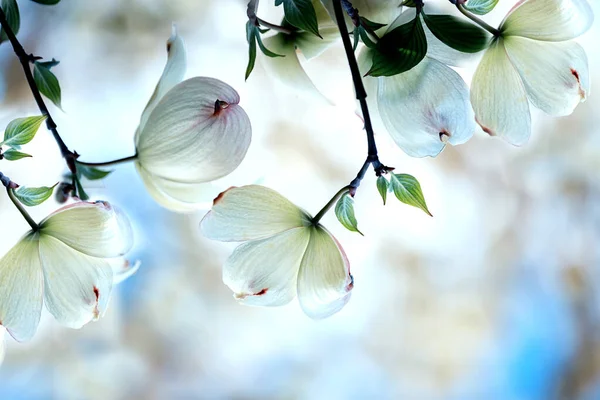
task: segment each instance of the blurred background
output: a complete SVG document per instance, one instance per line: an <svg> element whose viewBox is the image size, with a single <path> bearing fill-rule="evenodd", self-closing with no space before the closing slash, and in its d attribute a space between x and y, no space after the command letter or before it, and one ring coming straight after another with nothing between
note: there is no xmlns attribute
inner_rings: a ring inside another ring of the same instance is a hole
<svg viewBox="0 0 600 400"><path fill-rule="evenodd" d="M47 314L32 342L20 345L6 336L6 357L0 368L0 399L574 399L600 399L600 176L599 98L593 95L568 118L550 118L533 108L534 131L529 145L517 149L479 132L468 144L446 150L436 159L413 159L403 155L383 129L376 135L382 162L419 178L434 219L391 198L384 208L370 173L356 196L356 213L363 236L346 231L330 213L323 223L340 240L351 262L355 283L352 300L339 314L318 323L305 316L296 302L275 310L239 306L221 280L220 267L236 245L209 241L200 236L198 225L205 211L190 215L175 214L160 208L146 192L132 165L119 166L105 181L87 184L91 197L112 201L131 217L137 242L129 258L143 261L138 273L117 288L105 318L75 331L61 327ZM281 84L267 74L262 54L250 80L243 82L247 58L244 0L139 0L65 1L52 8L21 0L21 41L28 52L62 61L53 71L61 82L64 113L50 106L64 140L87 161L101 161L133 155L133 136L140 115L165 65L165 42L175 21L188 46L188 76L216 77L236 87L253 124L253 144L240 169L216 185L221 188L258 182L270 186L314 214L333 194L353 178L365 159L366 141L355 108L350 77L340 42L306 67L318 87L335 105L325 104ZM65 166L50 134L43 128L25 150L35 157L15 162L2 161L2 172L26 186L51 185L61 179ZM0 45L0 128L16 117L39 114L10 46ZM5 195L1 196L0 254L5 254L29 227ZM600 54L597 50L600 29L597 24L580 41L588 52L593 83L599 78ZM277 23L281 12L264 0L258 15ZM486 20L497 24L515 1L505 1ZM30 211L39 220L59 206L52 200ZM469 80L475 63L459 71ZM594 0L595 15L600 14L600 4Z"/></svg>

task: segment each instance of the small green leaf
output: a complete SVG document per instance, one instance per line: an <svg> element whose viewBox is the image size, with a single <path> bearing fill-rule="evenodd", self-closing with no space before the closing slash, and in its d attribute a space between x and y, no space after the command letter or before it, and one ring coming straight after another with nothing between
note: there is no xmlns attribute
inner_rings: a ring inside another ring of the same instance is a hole
<svg viewBox="0 0 600 400"><path fill-rule="evenodd" d="M104 178L114 171L110 170L106 171L93 167L86 166L79 163L77 163L77 169L78 173L80 172L83 176L89 180L99 180Z"/></svg>
<svg viewBox="0 0 600 400"><path fill-rule="evenodd" d="M359 230L357 226L357 221L355 217L354 210L354 201L350 195L346 193L339 199L336 205L335 209L335 213L337 218L342 225L347 229L353 232L357 232L364 236Z"/></svg>
<svg viewBox="0 0 600 400"><path fill-rule="evenodd" d="M81 183L79 178L76 178L75 181L76 190L76 194L79 199L84 200L84 201L89 200L89 196L85 191Z"/></svg>
<svg viewBox="0 0 600 400"><path fill-rule="evenodd" d="M38 205L42 203L48 199L52 195L54 187L56 187L57 183L51 187L41 187L35 188L19 187L14 193L18 200L24 205L29 207Z"/></svg>
<svg viewBox="0 0 600 400"><path fill-rule="evenodd" d="M360 26L359 25L358 30L360 37L365 45L369 48L374 50L377 46L377 44L372 41L368 34L368 33L364 27Z"/></svg>
<svg viewBox="0 0 600 400"><path fill-rule="evenodd" d="M355 52L358 46L360 37L359 28L357 27L355 27L352 33L353 39L353 51Z"/></svg>
<svg viewBox="0 0 600 400"><path fill-rule="evenodd" d="M249 59L245 75L245 79L247 80L254 68L256 60L256 29L255 31L256 26L250 21L247 21L246 27L247 41L249 45Z"/></svg>
<svg viewBox="0 0 600 400"><path fill-rule="evenodd" d="M0 144L12 147L17 147L28 143L33 139L41 124L46 118L45 116L35 116L33 117L17 118L9 123L4 134L4 139Z"/></svg>
<svg viewBox="0 0 600 400"><path fill-rule="evenodd" d="M313 33L315 35L320 37L317 16L312 0L276 0L276 5L279 5L283 3L285 18L289 23L297 28Z"/></svg>
<svg viewBox="0 0 600 400"><path fill-rule="evenodd" d="M33 1L40 4L47 5L54 5L59 3L61 1L59 0L31 0Z"/></svg>
<svg viewBox="0 0 600 400"><path fill-rule="evenodd" d="M386 204L388 189L389 191L389 184L388 180L384 177L383 176L379 176L376 183L377 187L378 190L383 200L383 201L384 206Z"/></svg>
<svg viewBox="0 0 600 400"><path fill-rule="evenodd" d="M408 71L420 63L427 53L427 42L425 34L420 18L415 19L394 29L381 38L374 52L371 68L367 74L374 77L385 76L393 76Z"/></svg>
<svg viewBox="0 0 600 400"><path fill-rule="evenodd" d="M3 158L9 161L13 161L28 157L33 157L30 155L13 149L9 149L1 155Z"/></svg>
<svg viewBox="0 0 600 400"><path fill-rule="evenodd" d="M264 46L262 39L260 35L260 31L257 26L256 28L257 32L255 34L256 40L260 49L264 55L265 55L272 58L279 57L286 57L283 55L281 55L271 51Z"/></svg>
<svg viewBox="0 0 600 400"><path fill-rule="evenodd" d="M55 75L50 71L50 67L55 65L47 64L53 62L47 62L43 63L39 62L34 62L34 69L33 73L35 82L40 92L57 106L62 109L61 102L61 90L59 82Z"/></svg>
<svg viewBox="0 0 600 400"><path fill-rule="evenodd" d="M16 0L0 0L0 6L4 12L7 21L12 31L16 36L19 31L20 27L20 14L18 6ZM0 31L0 43L1 43L9 39L5 32L3 28Z"/></svg>
<svg viewBox="0 0 600 400"><path fill-rule="evenodd" d="M438 39L448 46L459 51L466 53L475 53L483 50L488 47L490 40L490 36L487 31L476 25L459 18L449 15L429 15L423 14L424 20L427 26L434 35Z"/></svg>
<svg viewBox="0 0 600 400"><path fill-rule="evenodd" d="M416 6L415 0L406 0L400 5L408 7L415 8Z"/></svg>
<svg viewBox="0 0 600 400"><path fill-rule="evenodd" d="M394 193L399 200L404 203L413 206L418 207L429 215L432 216L427 207L425 199L422 192L421 187L417 179L410 175L406 174L391 174L390 184Z"/></svg>
<svg viewBox="0 0 600 400"><path fill-rule="evenodd" d="M492 11L495 7L498 4L499 0L468 0L464 7L475 14L484 15Z"/></svg>
<svg viewBox="0 0 600 400"><path fill-rule="evenodd" d="M60 61L57 60L53 58L51 61L39 62L38 60L38 64L47 68L48 69L50 69L60 64Z"/></svg>
<svg viewBox="0 0 600 400"><path fill-rule="evenodd" d="M387 25L371 21L366 18L362 17L360 17L360 24L367 29L369 29L372 31L376 31L380 29L385 26Z"/></svg>

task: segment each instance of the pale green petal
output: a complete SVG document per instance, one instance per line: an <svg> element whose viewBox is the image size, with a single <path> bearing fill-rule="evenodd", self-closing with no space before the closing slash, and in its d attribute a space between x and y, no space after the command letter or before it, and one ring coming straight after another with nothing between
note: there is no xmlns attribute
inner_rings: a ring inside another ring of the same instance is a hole
<svg viewBox="0 0 600 400"><path fill-rule="evenodd" d="M506 17L500 28L505 36L522 36L537 40L554 41L564 41L578 37L590 28L594 19L593 12L587 0L521 0Z"/></svg>
<svg viewBox="0 0 600 400"><path fill-rule="evenodd" d="M173 31L171 36L167 42L167 63L164 69L161 77L141 117L140 124L136 132L136 143L138 134L144 127L150 114L165 94L176 85L182 81L186 71L187 65L185 45L182 38L177 33L175 25L173 25Z"/></svg>
<svg viewBox="0 0 600 400"><path fill-rule="evenodd" d="M201 223L201 229L204 235L211 239L223 241L241 241L263 239L290 229L309 225L311 217L305 212L277 192L264 186L253 185L238 187L233 187L220 194L215 200L211 211L206 214Z"/></svg>
<svg viewBox="0 0 600 400"><path fill-rule="evenodd" d="M243 160L251 141L251 126L250 121L244 110L239 105L239 96L233 88L225 83L216 79L201 77L196 77L180 83L167 93L152 112L145 127L137 138L138 162L150 173L173 181L192 182L198 183L211 181L231 173ZM227 102L226 108L216 109L216 100Z"/></svg>
<svg viewBox="0 0 600 400"><path fill-rule="evenodd" d="M433 59L426 57L421 63L409 71L392 77L379 77L378 105L381 116L388 131L396 143L409 155L415 157L435 156L441 152L447 142L454 145L463 143L471 138L476 129L474 115L470 104L468 87L460 76L449 67Z"/></svg>
<svg viewBox="0 0 600 400"><path fill-rule="evenodd" d="M350 265L343 250L335 238L322 227L311 227L310 239L303 259L301 263L298 279L298 298L303 311L310 317L314 319L320 319L328 317L339 311L348 302L353 286L353 279L350 273Z"/></svg>
<svg viewBox="0 0 600 400"><path fill-rule="evenodd" d="M260 306L279 306L289 303L296 295L296 284L300 265L310 237L310 228L302 227L288 230L269 238L245 243L236 248L223 267L223 281L234 293L235 298L245 305Z"/></svg>
<svg viewBox="0 0 600 400"><path fill-rule="evenodd" d="M531 119L526 91L518 73L509 59L504 46L503 40L499 39L490 46L483 58L474 75L471 87L471 100L475 113L476 119L486 133L492 136L497 136L516 146L525 144L528 140L531 132Z"/></svg>
<svg viewBox="0 0 600 400"><path fill-rule="evenodd" d="M19 341L27 341L33 337L38 327L43 301L43 277L40 263L38 235L30 233L19 241L0 261L0 324L4 326L12 337Z"/></svg>
<svg viewBox="0 0 600 400"><path fill-rule="evenodd" d="M79 202L63 207L49 216L40 223L40 232L54 237L71 247L90 256L99 257L116 257L124 254L133 246L133 235L131 226L127 217L120 211L104 201L95 202Z"/></svg>
<svg viewBox="0 0 600 400"><path fill-rule="evenodd" d="M558 116L563 116L571 114L580 102L585 101L590 90L590 82L587 56L582 47L574 42L562 42L556 43L536 41L525 38L513 36L505 39L506 50L512 62L521 76L530 100L536 107L551 115Z"/></svg>
<svg viewBox="0 0 600 400"><path fill-rule="evenodd" d="M92 320L100 318L105 312L110 296L113 284L113 273L111 265L106 260L86 255L70 247L61 241L51 236L42 234L40 238L40 255L44 278L44 295L46 307L59 323L72 328L79 328Z"/></svg>

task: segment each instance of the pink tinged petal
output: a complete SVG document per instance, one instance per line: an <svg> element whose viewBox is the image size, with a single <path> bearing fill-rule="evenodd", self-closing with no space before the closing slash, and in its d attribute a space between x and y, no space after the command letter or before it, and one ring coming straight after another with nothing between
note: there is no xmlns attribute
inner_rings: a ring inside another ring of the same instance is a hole
<svg viewBox="0 0 600 400"><path fill-rule="evenodd" d="M166 65L164 69L161 77L142 115L139 127L136 132L136 143L138 134L143 130L149 116L159 102L169 90L182 81L187 68L187 61L185 45L182 38L178 35L175 25L172 26L172 35L168 40L166 46L168 56Z"/></svg>
<svg viewBox="0 0 600 400"><path fill-rule="evenodd" d="M12 337L18 341L27 341L33 337L38 327L43 301L43 277L40 263L38 235L31 233L22 238L0 261L0 325L4 326Z"/></svg>
<svg viewBox="0 0 600 400"><path fill-rule="evenodd" d="M505 39L505 46L510 59L522 78L530 101L538 108L549 114L556 116L563 116L571 114L580 102L585 101L590 89L588 62L586 54L582 47L574 42L551 43L532 40L520 37L510 37Z"/></svg>
<svg viewBox="0 0 600 400"><path fill-rule="evenodd" d="M279 306L289 303L296 295L296 285L299 268L310 237L309 228L302 227L288 230L267 239L253 241L245 243L236 248L223 267L223 281L234 293L234 297L245 305L260 306Z"/></svg>
<svg viewBox="0 0 600 400"><path fill-rule="evenodd" d="M565 41L578 37L590 28L594 19L592 9L586 0L521 0L506 17L500 28L505 36L522 36L537 40L552 41Z"/></svg>
<svg viewBox="0 0 600 400"><path fill-rule="evenodd" d="M519 146L524 144L528 141L531 131L531 119L526 91L518 73L509 59L504 46L503 39L497 39L486 52L474 75L471 87L471 101L474 109L477 122L481 125L482 129L491 136L498 136L510 143Z"/></svg>
<svg viewBox="0 0 600 400"><path fill-rule="evenodd" d="M40 255L44 278L44 295L46 307L59 323L69 327L78 329L92 320L96 320L104 314L109 300L113 284L113 271L109 262L103 259L89 256L70 247L61 241L49 235L40 235Z"/></svg>
<svg viewBox="0 0 600 400"><path fill-rule="evenodd" d="M211 78L197 77L182 82L168 92L152 112L145 127L137 137L136 146L138 153L138 162L151 174L170 180L191 183L207 182L224 176L232 172L241 162L245 156L251 141L251 124L245 112L239 105L239 96L233 88L225 83Z"/></svg>
<svg viewBox="0 0 600 400"><path fill-rule="evenodd" d="M264 239L293 228L308 226L311 218L308 214L275 191L266 187L257 185L239 187L233 187L220 194L215 200L211 211L206 214L201 223L201 231L207 238L223 241L240 241Z"/></svg>
<svg viewBox="0 0 600 400"><path fill-rule="evenodd" d="M160 205L170 210L178 212L192 212L210 203L217 191L211 183L189 183L176 181L167 179L151 174L142 166L136 162L136 168L145 185L148 192Z"/></svg>
<svg viewBox="0 0 600 400"><path fill-rule="evenodd" d="M335 238L323 227L319 226L310 228L310 239L303 259L300 268L298 279L298 296L301 307L306 315L314 319L320 319L328 317L339 311L348 302L353 285L353 278L350 272L350 266L343 250Z"/></svg>
<svg viewBox="0 0 600 400"><path fill-rule="evenodd" d="M469 93L467 85L457 73L442 63L426 57L419 65L407 72L396 76L379 78L378 103L379 112L388 131L397 144L409 155L414 157L437 156L448 142L454 145L463 143L471 138L476 128L474 116L469 100Z"/></svg>
<svg viewBox="0 0 600 400"><path fill-rule="evenodd" d="M52 236L81 252L94 257L115 257L123 255L132 247L133 241L132 229L128 219L120 210L115 208L105 201L81 202L63 207L52 214L40 223L40 233Z"/></svg>

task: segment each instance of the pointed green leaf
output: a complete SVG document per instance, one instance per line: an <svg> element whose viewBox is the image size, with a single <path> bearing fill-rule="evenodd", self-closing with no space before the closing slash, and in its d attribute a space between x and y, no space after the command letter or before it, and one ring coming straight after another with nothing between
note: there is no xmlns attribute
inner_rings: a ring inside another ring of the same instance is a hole
<svg viewBox="0 0 600 400"><path fill-rule="evenodd" d="M62 109L61 102L61 90L59 82L55 75L50 70L48 63L34 62L34 69L33 73L35 82L40 92L57 106Z"/></svg>
<svg viewBox="0 0 600 400"><path fill-rule="evenodd" d="M256 59L256 29L255 31L256 26L250 21L247 21L246 27L247 41L249 45L249 59L245 75L245 79L247 80L254 68Z"/></svg>
<svg viewBox="0 0 600 400"><path fill-rule="evenodd" d="M464 7L468 10L475 14L484 15L492 11L495 7L498 4L499 0L468 0Z"/></svg>
<svg viewBox="0 0 600 400"><path fill-rule="evenodd" d="M385 206L387 198L387 194L389 190L389 184L388 180L384 177L382 176L378 176L376 184L377 184L377 188L383 200L383 203Z"/></svg>
<svg viewBox="0 0 600 400"><path fill-rule="evenodd" d="M75 181L76 190L76 194L79 199L84 200L84 201L89 200L89 196L85 191L83 187L79 178L76 178Z"/></svg>
<svg viewBox="0 0 600 400"><path fill-rule="evenodd" d="M12 149L8 149L7 151L2 154L2 158L3 158L9 161L13 161L28 157L32 157L31 155Z"/></svg>
<svg viewBox="0 0 600 400"><path fill-rule="evenodd" d="M359 230L357 226L357 221L355 217L354 210L354 201L350 195L346 193L339 199L336 205L335 209L335 213L337 218L342 225L347 229L353 232L357 232L364 236Z"/></svg>
<svg viewBox="0 0 600 400"><path fill-rule="evenodd" d="M51 187L41 187L35 188L19 187L14 193L18 200L24 205L29 207L38 205L42 203L48 199L52 195L54 187L56 187L57 183Z"/></svg>
<svg viewBox="0 0 600 400"><path fill-rule="evenodd" d="M376 31L380 29L385 26L387 25L371 21L364 17L360 17L360 24L367 29L369 29L372 31Z"/></svg>
<svg viewBox="0 0 600 400"><path fill-rule="evenodd" d="M19 31L20 27L20 14L18 6L16 0L0 0L0 6L6 15L6 19L12 31L16 36ZM8 37L5 32L3 28L0 31L0 43L8 40Z"/></svg>
<svg viewBox="0 0 600 400"><path fill-rule="evenodd" d="M425 56L427 52L427 42L425 34L420 18L415 19L392 30L382 37L373 53L372 66L367 74L374 77L385 76L393 76L407 71L418 65Z"/></svg>
<svg viewBox="0 0 600 400"><path fill-rule="evenodd" d="M408 7L415 8L416 6L415 0L406 0L400 5Z"/></svg>
<svg viewBox="0 0 600 400"><path fill-rule="evenodd" d="M406 174L391 174L390 184L395 195L400 201L406 204L420 208L429 215L432 216L427 207L426 202L419 183L417 179L410 175Z"/></svg>
<svg viewBox="0 0 600 400"><path fill-rule="evenodd" d="M427 26L434 35L438 39L448 46L459 51L466 53L475 53L483 50L488 47L490 40L490 36L488 32L476 25L465 20L449 15L429 15L423 14L423 18Z"/></svg>
<svg viewBox="0 0 600 400"><path fill-rule="evenodd" d="M33 1L40 4L47 5L54 5L59 3L61 1L59 0L31 0Z"/></svg>
<svg viewBox="0 0 600 400"><path fill-rule="evenodd" d="M353 39L353 51L356 51L357 48L359 43L360 35L359 28L357 27L355 27L352 33Z"/></svg>
<svg viewBox="0 0 600 400"><path fill-rule="evenodd" d="M53 58L51 61L47 61L43 62L38 61L38 64L47 68L48 69L50 69L60 64L60 61L57 60Z"/></svg>
<svg viewBox="0 0 600 400"><path fill-rule="evenodd" d="M86 166L79 163L77 163L77 171L82 175L89 180L99 180L104 178L114 171L112 170L103 170L93 167Z"/></svg>
<svg viewBox="0 0 600 400"><path fill-rule="evenodd" d="M285 18L288 22L297 28L310 32L320 37L317 16L312 0L285 0L276 2L276 5L283 3L284 8Z"/></svg>
<svg viewBox="0 0 600 400"><path fill-rule="evenodd" d="M279 57L285 57L284 55L278 54L267 49L263 43L262 39L260 35L260 31L257 26L256 28L257 32L255 34L256 40L260 49L264 55L265 55L272 58Z"/></svg>
<svg viewBox="0 0 600 400"><path fill-rule="evenodd" d="M17 118L9 123L5 131L3 140L0 144L12 147L17 147L28 143L33 139L41 124L47 118L44 116L35 116L33 117Z"/></svg>

